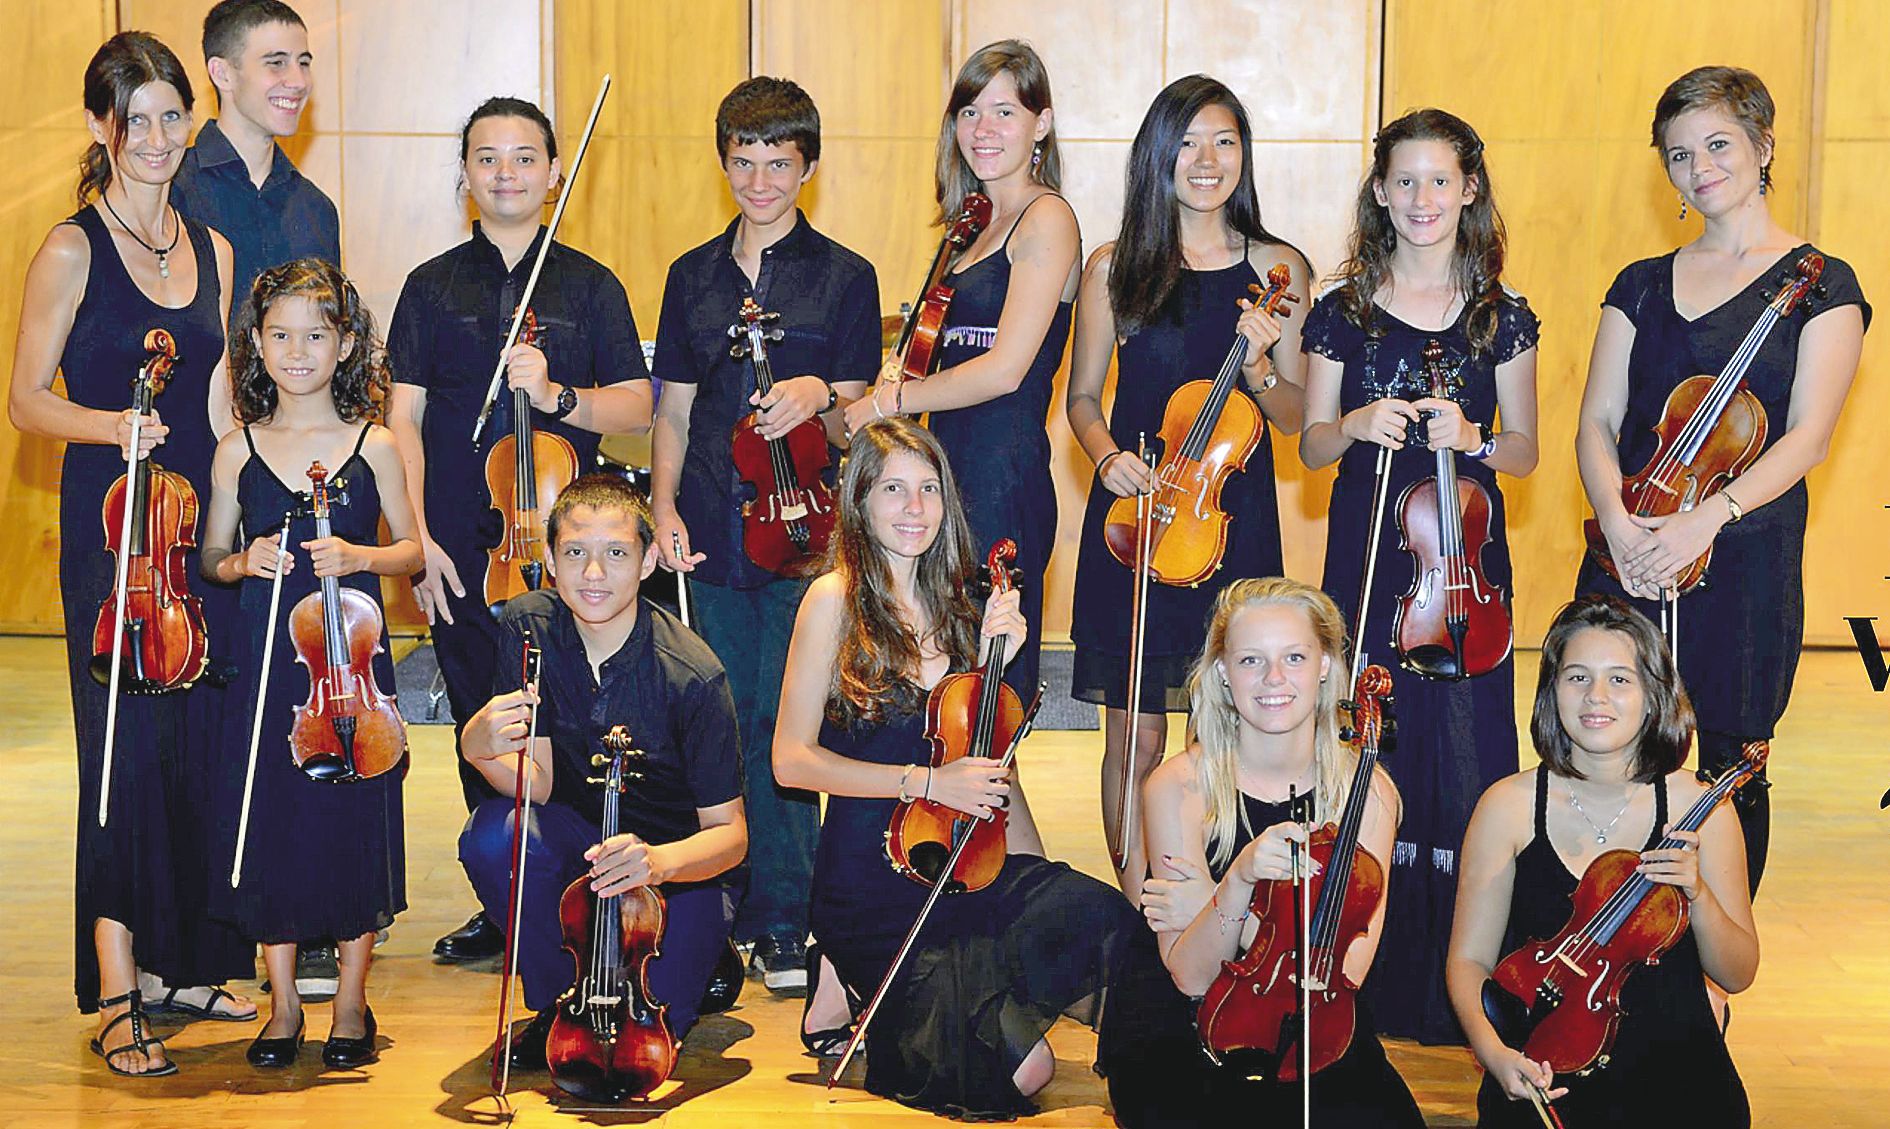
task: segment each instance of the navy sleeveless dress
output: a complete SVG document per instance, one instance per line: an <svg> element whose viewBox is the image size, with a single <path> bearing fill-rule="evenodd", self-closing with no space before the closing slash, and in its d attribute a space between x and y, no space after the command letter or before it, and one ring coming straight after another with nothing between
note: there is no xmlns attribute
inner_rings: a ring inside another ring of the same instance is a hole
<svg viewBox="0 0 1890 1129"><path fill-rule="evenodd" d="M1207 620L1217 595L1236 579L1282 574L1281 538L1270 435L1263 416L1261 435L1244 471L1230 475L1221 494L1222 507L1232 517L1221 568L1194 588L1149 582L1144 673L1138 711L1152 714L1188 711L1187 674L1204 641ZM1167 403L1181 384L1214 378L1233 343L1240 310L1236 300L1252 297L1246 287L1262 281L1245 258L1220 270L1184 270L1164 313L1118 346L1116 392L1108 426L1118 448L1133 452L1142 433L1155 446ZM1072 618L1075 652L1071 693L1076 699L1126 709L1133 573L1111 554L1103 540L1104 519L1117 497L1092 476L1077 566L1073 605L1090 613ZM1243 381L1231 395L1252 398Z"/></svg>
<svg viewBox="0 0 1890 1129"><path fill-rule="evenodd" d="M1779 497L1720 530L1704 582L1679 599L1678 666L1697 715L1701 766L1712 772L1738 760L1743 742L1771 738L1788 704L1804 634L1803 550L1808 510L1808 489L1803 479ZM1624 313L1636 328L1628 369L1628 401L1617 444L1623 475L1637 474L1653 454L1667 396L1679 382L1694 375L1717 375L1733 355L1779 285L1803 255L1816 249L1807 243L1794 248L1738 295L1690 322L1673 306L1673 253L1631 264L1618 275L1603 303ZM1808 321L1845 304L1860 307L1867 328L1872 313L1851 267L1827 255L1819 283L1824 291L1774 327L1746 373L1745 386L1760 400L1769 421L1766 450L1784 434L1796 378L1798 343ZM1769 789L1745 788L1735 795L1747 841L1751 885L1755 890L1764 864L1769 822ZM1626 600L1658 624L1659 602L1633 599L1590 558L1585 558L1575 585L1576 594L1602 593Z"/></svg>
<svg viewBox="0 0 1890 1129"><path fill-rule="evenodd" d="M1005 678L1027 702L1036 689L1042 636L1043 580L1055 541L1058 510L1051 474L1047 418L1053 393L1053 382L1068 343L1073 302L1062 301L1020 385L1012 392L969 407L929 413L926 424L947 452L980 560L995 540L1008 536L1017 542L1020 552L1013 566L1022 573L1023 608L1029 627L1027 640L1005 672ZM1007 236L998 250L964 270L948 273L944 283L956 290L941 337L941 369L951 369L991 350L1012 275ZM1025 206L1028 211L1052 192Z"/></svg>
<svg viewBox="0 0 1890 1129"><path fill-rule="evenodd" d="M1434 474L1434 453L1421 445L1408 444L1392 456L1384 522L1362 646L1369 659L1392 672L1396 738L1383 763L1400 790L1405 810L1391 864L1385 933L1367 990L1384 1032L1432 1043L1461 1043L1463 1038L1447 996L1443 972L1457 885L1456 859L1474 804L1489 785L1517 770L1513 658L1486 675L1462 681L1435 680L1407 671L1398 663L1393 641L1395 602L1411 588L1415 560L1401 545L1395 510L1403 489ZM1502 302L1493 347L1473 356L1463 317L1443 331L1424 331L1376 309L1372 336L1346 320L1334 290L1318 300L1303 326L1303 349L1342 362L1341 412L1348 412L1388 396L1412 401L1429 395L1422 354L1429 341L1438 340L1465 416L1494 428L1497 403L1495 368L1537 345L1539 321L1519 297ZM1355 442L1341 458L1331 497L1323 586L1356 631L1379 445ZM1503 496L1496 473L1479 460L1459 456L1457 472L1482 484L1493 502L1491 541L1481 556L1487 579L1513 595Z"/></svg>
<svg viewBox="0 0 1890 1129"><path fill-rule="evenodd" d="M120 695L108 824L101 830L96 821L109 693L89 673L94 628L101 603L115 586L115 565L100 512L106 491L126 470L116 445L68 443L61 468L59 573L79 770L74 952L76 997L81 1011L95 1012L99 989L93 921L106 917L131 929L137 966L182 987L253 975L253 951L242 939L206 920L208 845L201 832L212 743L194 738L189 704L200 688L149 697ZM146 296L130 276L96 207L84 207L69 220L85 233L90 249L89 274L59 364L70 403L117 413L131 407L131 382L147 357L142 340L152 328L166 328L177 342L179 361L153 405L170 432L151 458L191 482L202 508L209 500L211 458L216 444L207 407L211 375L224 351L220 284L210 229L187 219L183 221L197 269L197 290L185 308L163 307ZM186 565L194 592L213 587L199 581L195 551Z"/></svg>
<svg viewBox="0 0 1890 1129"><path fill-rule="evenodd" d="M347 940L388 926L405 906L402 782L408 763L372 779L347 783L316 782L294 765L288 743L295 709L307 701L309 680L286 629L292 608L321 585L299 543L315 537L312 519L298 515L288 535L297 566L283 579L240 888L229 884L263 652L272 581L248 576L241 583L241 604L248 631L239 655L242 674L233 686L224 726L220 842L214 910L253 940L270 944L326 937ZM381 505L373 471L360 452L371 425L364 424L352 455L331 472L331 485L345 484L346 501L331 492L331 523L334 536L353 544L377 544ZM246 542L279 526L283 514L303 504L306 490L291 489L263 459L245 427L250 453L237 478ZM381 689L392 692L393 671L384 627L373 671ZM380 604L379 576L363 572L340 578L340 584L364 592ZM305 489L306 477L293 475Z"/></svg>
<svg viewBox="0 0 1890 1129"><path fill-rule="evenodd" d="M1101 1046L1117 1121L1125 1129L1214 1129L1232 1125L1295 1125L1300 1121L1301 1084L1250 1078L1239 1060L1216 1066L1202 1049L1194 1023L1198 1001L1184 998L1163 966L1151 931L1143 930L1149 941L1134 948L1133 971L1124 977L1111 1004L1120 1014L1106 1018ZM1388 1060L1373 1025L1370 1009L1360 998L1353 1041L1342 1057L1314 1075L1311 1099L1314 1125L1343 1129L1422 1129L1424 1122L1408 1086ZM1269 802L1242 793L1243 818L1237 825L1233 857L1265 828L1295 818L1290 801ZM1227 865L1211 869L1216 882L1226 875ZM1382 973L1375 968L1367 983Z"/></svg>
<svg viewBox="0 0 1890 1129"><path fill-rule="evenodd" d="M1145 931L1135 910L1112 888L1059 862L1012 853L994 883L980 891L943 896L868 1031L866 1088L906 1104L970 1119L1009 1118L1034 1112L1034 1105L1017 1091L1011 1077L1029 1051L1063 1013L1093 1025L1102 1009L1103 994L1134 935ZM863 1000L872 997L929 891L892 870L883 847L895 799L829 796L816 856L809 921L817 942L848 989ZM877 764L928 764L923 711L893 713L886 722L848 729L826 722L820 744L839 755Z"/></svg>
<svg viewBox="0 0 1890 1129"><path fill-rule="evenodd" d="M1747 1097L1710 1006L1696 942L1690 928L1656 965L1638 967L1627 976L1621 992L1622 1021L1607 1065L1585 1076L1556 1075L1553 1086L1570 1088L1554 1105L1567 1125L1658 1126L1690 1124L1741 1129L1752 1124ZM1568 922L1578 881L1556 852L1545 826L1550 773L1537 767L1533 838L1516 857L1510 915L1502 945L1504 955L1533 940L1555 936ZM1531 1102L1509 1100L1499 1085L1486 1076L1478 1093L1478 1125L1495 1129L1533 1129L1541 1124ZM1643 851L1656 846L1669 816L1665 777L1656 780L1656 815Z"/></svg>

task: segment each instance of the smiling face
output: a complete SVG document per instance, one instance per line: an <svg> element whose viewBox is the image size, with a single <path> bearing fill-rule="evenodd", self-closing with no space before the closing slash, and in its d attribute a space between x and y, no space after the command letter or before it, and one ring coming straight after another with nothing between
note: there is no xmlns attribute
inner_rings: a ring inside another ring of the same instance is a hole
<svg viewBox="0 0 1890 1129"><path fill-rule="evenodd" d="M888 452L882 471L872 484L868 505L869 529L879 548L890 556L916 561L930 548L938 536L944 517L943 487L939 472L923 459L905 449Z"/></svg>
<svg viewBox="0 0 1890 1129"><path fill-rule="evenodd" d="M1224 206L1238 184L1245 155L1236 119L1232 111L1224 105L1212 104L1202 108L1190 123L1176 155L1174 185L1177 199L1182 207L1199 212L1213 212Z"/></svg>
<svg viewBox="0 0 1890 1129"><path fill-rule="evenodd" d="M192 118L176 88L167 82L149 82L134 91L126 107L124 140L110 156L114 177L137 183L157 185L169 182L176 174L189 140ZM87 123L94 140L112 149L112 131L109 118L96 118L87 112Z"/></svg>
<svg viewBox="0 0 1890 1129"><path fill-rule="evenodd" d="M761 227L768 226L791 212L796 205L801 187L811 178L818 163L808 164L795 141L777 145L753 142L730 145L722 163L736 204L749 223Z"/></svg>
<svg viewBox="0 0 1890 1129"><path fill-rule="evenodd" d="M1559 720L1577 750L1599 757L1633 750L1646 723L1648 705L1644 678L1633 639L1627 633L1586 626L1569 637L1556 678L1556 703Z"/></svg>
<svg viewBox="0 0 1890 1129"><path fill-rule="evenodd" d="M350 354L355 343L352 336L344 335L325 320L319 303L305 294L287 294L272 301L264 312L260 329L251 329L252 341L262 357L268 374L286 395L306 395L326 389L332 380L339 362Z"/></svg>
<svg viewBox="0 0 1890 1129"><path fill-rule="evenodd" d="M1268 734L1284 734L1309 723L1318 707L1320 683L1329 674L1331 659L1321 648L1310 616L1303 609L1283 604L1253 604L1239 609L1227 623L1225 652L1217 662L1219 673L1226 679L1236 712L1244 724Z"/></svg>
<svg viewBox="0 0 1890 1129"><path fill-rule="evenodd" d="M547 139L539 126L527 118L496 114L475 121L468 132L464 171L468 189L483 219L503 223L518 223L536 219L542 212L551 184L560 171L560 161L547 158Z"/></svg>
<svg viewBox="0 0 1890 1129"><path fill-rule="evenodd" d="M1035 114L1024 106L1012 75L1002 70L991 79L973 101L959 109L955 117L955 133L960 154L978 179L987 184L1021 173L1028 174L1034 144L1049 134L1052 117L1049 108Z"/></svg>
<svg viewBox="0 0 1890 1129"><path fill-rule="evenodd" d="M1386 208L1391 223L1400 241L1413 246L1430 246L1454 242L1463 209L1477 197L1477 181L1464 175L1453 147L1445 141L1428 139L1403 141L1394 146L1388 158L1385 176L1372 185L1377 202Z"/></svg>
<svg viewBox="0 0 1890 1129"><path fill-rule="evenodd" d="M1690 207L1709 217L1723 215L1750 199L1759 189L1762 168L1771 160L1772 144L1754 142L1743 123L1721 108L1708 106L1682 113L1669 122L1664 132L1662 151L1668 177Z"/></svg>
<svg viewBox="0 0 1890 1129"><path fill-rule="evenodd" d="M625 508L575 505L559 518L557 538L547 563L558 594L577 620L594 628L606 628L634 614L641 583L653 571L656 561L654 546L642 544L635 516Z"/></svg>
<svg viewBox="0 0 1890 1129"><path fill-rule="evenodd" d="M234 59L212 58L209 72L219 94L225 118L234 113L271 137L287 137L295 134L313 86L312 60L306 28L292 23L276 22L253 28L245 38L239 56Z"/></svg>

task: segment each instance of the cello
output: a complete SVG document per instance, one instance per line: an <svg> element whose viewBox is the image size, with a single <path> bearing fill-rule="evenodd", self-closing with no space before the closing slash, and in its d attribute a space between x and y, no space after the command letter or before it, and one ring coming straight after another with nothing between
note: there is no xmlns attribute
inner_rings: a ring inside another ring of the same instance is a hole
<svg viewBox="0 0 1890 1129"><path fill-rule="evenodd" d="M1605 1067L1620 1023L1622 985L1638 966L1656 964L1687 930L1690 904L1680 888L1654 882L1637 873L1641 852L1617 849L1602 853L1589 864L1572 896L1570 921L1552 938L1532 941L1500 961L1482 988L1483 1011L1504 1043L1561 1074L1582 1074ZM1747 743L1740 761L1727 767L1672 826L1677 831L1697 831L1722 801L1759 774L1770 752L1767 742ZM1653 849L1673 849L1682 843L1668 834Z"/></svg>
<svg viewBox="0 0 1890 1129"><path fill-rule="evenodd" d="M544 518L557 496L577 475L578 463L574 446L561 435L533 427L531 401L523 389L513 388L512 394L512 430L496 442L487 456L485 471L488 493L503 522L504 533L498 543L489 549L483 596L489 608L496 609L515 596L544 586L546 549ZM542 348L544 338L533 310L524 309L519 341Z"/></svg>
<svg viewBox="0 0 1890 1129"><path fill-rule="evenodd" d="M1356 1021L1355 997L1359 986L1346 979L1342 960L1353 942L1366 931L1386 888L1383 864L1358 843L1386 723L1382 708L1392 686L1388 670L1368 665L1356 682L1349 739L1358 752L1358 763L1338 825L1327 824L1311 832L1305 852L1320 868L1299 882L1273 880L1256 883L1250 906L1259 927L1247 951L1224 965L1197 1009L1197 1027L1205 1050L1218 1063L1235 1052L1259 1052L1269 1076L1291 1082L1323 1069L1342 1057L1352 1042ZM1314 903L1302 952L1293 928L1296 896L1302 893ZM1304 976L1295 970L1294 961L1303 960Z"/></svg>
<svg viewBox="0 0 1890 1129"><path fill-rule="evenodd" d="M376 777L398 766L406 755L406 729L394 699L377 685L372 658L382 652L383 617L379 605L370 595L329 576L291 609L288 624L297 659L310 675L309 701L297 708L289 741L295 765L314 780L345 783ZM332 483L319 460L309 467L310 503L317 540L332 536L331 493L345 489L345 484Z"/></svg>
<svg viewBox="0 0 1890 1129"><path fill-rule="evenodd" d="M732 436L732 459L737 475L756 495L742 502L743 549L754 564L780 576L803 576L823 558L837 515L828 470L830 462L828 436L817 415L801 422L779 439L763 440L756 430L756 413L747 413L736 423ZM765 399L775 384L766 343L782 340L782 330L770 326L780 315L766 312L750 297L744 298L737 323L727 331L736 341L730 350L731 357L752 359L757 392Z"/></svg>
<svg viewBox="0 0 1890 1129"><path fill-rule="evenodd" d="M974 192L966 195L957 214L953 216L937 250L918 298L907 317L893 353L900 358L899 381L922 379L934 372L940 358L939 339L955 291L942 283L952 258L966 249L990 223L993 203L984 194Z"/></svg>
<svg viewBox="0 0 1890 1129"><path fill-rule="evenodd" d="M1479 481L1456 474L1456 451L1448 446L1436 449L1434 476L1411 483L1400 496L1397 512L1403 547L1414 556L1415 572L1411 589L1396 602L1393 632L1395 646L1404 668L1431 678L1458 680L1489 673L1509 657L1513 635L1505 590L1490 583L1481 563L1483 550L1490 542L1495 507L1488 491ZM1431 397L1450 399L1451 381L1443 366L1443 346L1433 339L1423 347Z"/></svg>
<svg viewBox="0 0 1890 1129"><path fill-rule="evenodd" d="M569 884L559 902L559 918L564 947L577 966L573 985L560 996L546 1041L546 1062L558 1087L585 1100L614 1104L648 1095L671 1076L678 1056L678 1043L667 1028L666 1005L651 998L647 977L649 962L659 955L666 924L666 903L660 891L647 884L620 895L598 897L587 873ZM642 778L628 766L646 755L635 747L625 727L617 724L602 740L610 755L597 754L591 763L605 769L605 776L587 781L603 786L602 842L620 834L619 800L629 781Z"/></svg>
<svg viewBox="0 0 1890 1129"><path fill-rule="evenodd" d="M1773 328L1816 288L1824 266L1823 256L1811 251L1798 260L1792 277L1782 284L1717 377L1698 375L1682 380L1667 396L1660 422L1652 429L1659 438L1654 452L1642 469L1622 482L1621 493L1626 510L1633 517L1662 517L1689 510L1725 488L1757 459L1764 447L1770 425L1762 404L1744 384L1746 374ZM1612 578L1621 579L1597 517L1583 523L1589 553ZM1686 593L1702 582L1712 557L1710 548L1680 572L1672 587L1678 593Z"/></svg>

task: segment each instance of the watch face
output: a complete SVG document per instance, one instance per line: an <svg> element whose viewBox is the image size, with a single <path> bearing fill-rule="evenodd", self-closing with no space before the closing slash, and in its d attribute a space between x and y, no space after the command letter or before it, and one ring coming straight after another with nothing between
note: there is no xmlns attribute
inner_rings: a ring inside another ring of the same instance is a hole
<svg viewBox="0 0 1890 1129"><path fill-rule="evenodd" d="M557 406L560 413L568 414L576 408L579 399L574 389L567 386L561 392L557 402Z"/></svg>

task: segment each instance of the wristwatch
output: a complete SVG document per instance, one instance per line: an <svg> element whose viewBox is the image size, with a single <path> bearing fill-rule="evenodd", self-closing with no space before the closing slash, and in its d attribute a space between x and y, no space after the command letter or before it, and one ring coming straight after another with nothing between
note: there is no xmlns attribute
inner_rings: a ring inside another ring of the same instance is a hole
<svg viewBox="0 0 1890 1129"><path fill-rule="evenodd" d="M575 389L569 386L562 386L556 401L555 408L549 415L553 420L563 420L572 414L578 406L578 397Z"/></svg>
<svg viewBox="0 0 1890 1129"><path fill-rule="evenodd" d="M1472 421L1479 439L1479 446L1475 449L1466 453L1468 457L1480 460L1487 459L1495 450L1495 435L1489 426L1479 421Z"/></svg>
<svg viewBox="0 0 1890 1129"><path fill-rule="evenodd" d="M838 398L838 394L832 383L822 380L828 389L829 397L826 405L821 411L822 414L830 412L837 406Z"/></svg>

